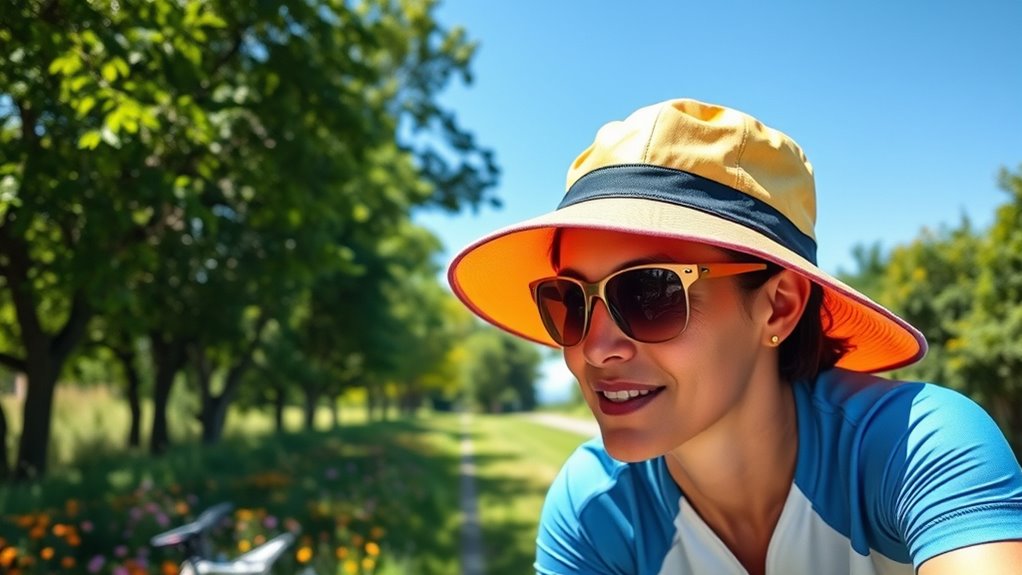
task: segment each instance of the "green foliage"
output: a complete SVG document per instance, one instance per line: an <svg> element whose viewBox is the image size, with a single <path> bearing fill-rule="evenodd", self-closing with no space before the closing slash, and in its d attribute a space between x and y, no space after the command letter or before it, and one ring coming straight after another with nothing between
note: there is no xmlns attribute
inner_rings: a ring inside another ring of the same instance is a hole
<svg viewBox="0 0 1022 575"><path fill-rule="evenodd" d="M536 405L536 395L534 383L537 379L542 357L536 346L504 332L487 327L477 328L466 340L467 358L464 369L470 400L487 411L496 412L533 409Z"/></svg>
<svg viewBox="0 0 1022 575"><path fill-rule="evenodd" d="M965 218L958 226L934 232L924 230L912 243L895 248L885 258L876 254L859 259L860 272L847 278L920 329L930 343L930 353L921 363L899 371L898 377L927 380L948 385L969 394L991 412L1017 450L1022 450L1022 385L1017 376L1022 370L1022 257L1022 169L1015 172L1001 170L1000 185L1010 198L998 208L994 222L988 230L976 231Z"/></svg>
<svg viewBox="0 0 1022 575"><path fill-rule="evenodd" d="M317 393L335 392L356 380L372 386L390 380L419 387L448 355L444 305L429 262L440 247L409 223L414 208L457 209L497 203L489 193L498 175L492 152L480 146L436 97L454 79L470 80L469 64L476 49L462 28L446 29L434 18L435 2L337 1L157 0L127 5L117 2L28 2L12 5L0 24L0 300L0 360L15 370L36 365L25 419L40 423L24 432L18 470L42 472L47 442L53 379L84 337L122 356L143 338L153 339L151 364L166 367L165 387L179 366L170 355L187 352L188 369L202 396L203 423L213 425L258 354L278 336L289 342L276 347L301 355L281 372L294 375L296 363L307 363L301 381L327 381ZM248 378L249 385L288 377ZM272 362L262 361L261 372L274 369Z"/></svg>

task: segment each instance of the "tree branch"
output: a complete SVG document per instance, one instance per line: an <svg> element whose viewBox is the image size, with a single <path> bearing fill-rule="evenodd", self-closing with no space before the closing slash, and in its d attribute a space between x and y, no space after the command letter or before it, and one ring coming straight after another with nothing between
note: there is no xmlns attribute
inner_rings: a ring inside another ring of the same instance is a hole
<svg viewBox="0 0 1022 575"><path fill-rule="evenodd" d="M87 325L93 314L93 310L86 300L80 289L72 296L72 306L67 322L53 340L52 351L58 362L62 362L84 336Z"/></svg>
<svg viewBox="0 0 1022 575"><path fill-rule="evenodd" d="M12 370L18 372L26 372L26 360L4 353L0 353L0 364L6 366Z"/></svg>

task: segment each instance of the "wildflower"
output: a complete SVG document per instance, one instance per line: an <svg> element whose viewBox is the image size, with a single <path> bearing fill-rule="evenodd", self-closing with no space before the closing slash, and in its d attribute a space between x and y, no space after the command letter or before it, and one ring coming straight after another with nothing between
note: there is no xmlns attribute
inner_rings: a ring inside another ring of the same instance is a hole
<svg viewBox="0 0 1022 575"><path fill-rule="evenodd" d="M253 544L256 545L261 545L266 542L266 536L260 533L256 535L253 539Z"/></svg>
<svg viewBox="0 0 1022 575"><path fill-rule="evenodd" d="M91 533L94 529L94 524L90 521L86 520L81 523L80 526L81 531L87 533Z"/></svg>
<svg viewBox="0 0 1022 575"><path fill-rule="evenodd" d="M366 553L371 557L375 557L379 555L380 549L377 543L371 541L365 544L365 549Z"/></svg>
<svg viewBox="0 0 1022 575"><path fill-rule="evenodd" d="M276 528L279 522L277 518L273 515L269 515L264 518L263 523L264 527L271 530Z"/></svg>
<svg viewBox="0 0 1022 575"><path fill-rule="evenodd" d="M238 550L243 553L248 551L252 548L252 544L246 539L243 539L238 541Z"/></svg>
<svg viewBox="0 0 1022 575"><path fill-rule="evenodd" d="M236 517L239 522L244 521L250 521L255 517L254 513L251 509L241 508L236 511Z"/></svg>
<svg viewBox="0 0 1022 575"><path fill-rule="evenodd" d="M354 546L359 547L363 545L364 539L361 535L357 534L353 534L351 539L352 543Z"/></svg>
<svg viewBox="0 0 1022 575"><path fill-rule="evenodd" d="M70 499L66 501L65 506L66 513L71 517L75 517L79 513L80 509L80 503L75 499Z"/></svg>
<svg viewBox="0 0 1022 575"><path fill-rule="evenodd" d="M362 568L367 571L372 571L375 566L375 561L371 558L367 557L362 560Z"/></svg>
<svg viewBox="0 0 1022 575"><path fill-rule="evenodd" d="M385 530L379 526L375 526L370 529L370 534L372 538L377 540L381 539L385 533Z"/></svg>
<svg viewBox="0 0 1022 575"><path fill-rule="evenodd" d="M160 568L161 575L178 575L179 571L179 566L172 561L166 559L161 565L161 570Z"/></svg>
<svg viewBox="0 0 1022 575"><path fill-rule="evenodd" d="M116 566L113 571L113 575L130 575L129 571L126 567L122 566Z"/></svg>
<svg viewBox="0 0 1022 575"><path fill-rule="evenodd" d="M42 559L48 561L54 556L54 549L51 547L46 547L41 550L39 554Z"/></svg>
<svg viewBox="0 0 1022 575"><path fill-rule="evenodd" d="M69 546L76 547L80 546L81 542L81 538L76 532L72 530L67 535L66 540Z"/></svg>
<svg viewBox="0 0 1022 575"><path fill-rule="evenodd" d="M183 501L184 500L180 500L176 502L174 507L175 513L180 516L184 516L188 514L190 508L187 502Z"/></svg>
<svg viewBox="0 0 1022 575"><path fill-rule="evenodd" d="M346 558L348 554L348 549L343 546L338 546L335 551L335 556L336 554L337 559L342 560Z"/></svg>
<svg viewBox="0 0 1022 575"><path fill-rule="evenodd" d="M296 552L296 558L298 562L304 564L311 560L313 554L312 549L308 546L303 546Z"/></svg>
<svg viewBox="0 0 1022 575"><path fill-rule="evenodd" d="M123 545L119 545L114 548L114 555L119 558L122 558L128 555L128 550L127 546Z"/></svg>
<svg viewBox="0 0 1022 575"><path fill-rule="evenodd" d="M346 574L353 575L358 572L359 568L358 564L354 561L349 559L349 560L345 561L344 566L344 570Z"/></svg>
<svg viewBox="0 0 1022 575"><path fill-rule="evenodd" d="M13 563L17 555L17 549L13 547L5 547L0 553L0 567L10 567Z"/></svg>
<svg viewBox="0 0 1022 575"><path fill-rule="evenodd" d="M105 558L101 555L94 555L87 564L87 569L89 573L98 573L103 567L105 563Z"/></svg>
<svg viewBox="0 0 1022 575"><path fill-rule="evenodd" d="M61 566L65 569L71 569L75 567L75 558L70 556L66 556L61 559Z"/></svg>
<svg viewBox="0 0 1022 575"><path fill-rule="evenodd" d="M40 539L44 537L46 533L45 525L38 524L29 531L29 537L32 539Z"/></svg>

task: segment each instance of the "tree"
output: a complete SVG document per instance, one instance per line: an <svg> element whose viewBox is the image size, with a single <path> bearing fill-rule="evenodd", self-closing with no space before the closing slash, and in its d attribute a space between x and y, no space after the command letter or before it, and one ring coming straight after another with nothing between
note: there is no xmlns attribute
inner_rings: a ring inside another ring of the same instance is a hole
<svg viewBox="0 0 1022 575"><path fill-rule="evenodd" d="M535 384L538 378L542 356L534 345L491 327L480 327L471 335L468 343L470 359L466 367L466 387L473 402L489 412L533 409L536 404Z"/></svg>
<svg viewBox="0 0 1022 575"><path fill-rule="evenodd" d="M446 30L433 19L434 2L410 4L371 0L353 5L325 0L266 3L249 0L153 0L123 9L115 0L65 3L53 1L17 3L0 22L0 270L17 325L16 337L0 361L27 374L30 382L15 474L22 479L45 472L53 393L61 369L96 314L111 318L137 296L154 312L146 321L154 361L156 402L164 404L177 373L186 363L195 327L223 317L221 339L200 344L220 349L229 338L247 330L244 308L270 314L256 292L294 290L344 259L345 248L335 240L373 214L360 183L377 181L368 194L401 206L432 205L452 210L493 200L486 193L497 177L492 155L459 127L453 115L436 104L436 94L457 74L466 79L474 48L460 29ZM157 450L166 443L165 419L157 412L152 441ZM197 307L212 300L238 302L220 317L213 305ZM401 176L412 170L415 186Z"/></svg>
<svg viewBox="0 0 1022 575"><path fill-rule="evenodd" d="M953 337L949 338L946 349L948 370L962 386L989 409L1018 451L1022 450L1022 382L1018 376L1022 371L1022 300L1022 166L1015 173L1002 169L1000 184L1010 199L997 210L994 222L988 233L979 243L974 264L963 279L968 286L969 311L956 322Z"/></svg>

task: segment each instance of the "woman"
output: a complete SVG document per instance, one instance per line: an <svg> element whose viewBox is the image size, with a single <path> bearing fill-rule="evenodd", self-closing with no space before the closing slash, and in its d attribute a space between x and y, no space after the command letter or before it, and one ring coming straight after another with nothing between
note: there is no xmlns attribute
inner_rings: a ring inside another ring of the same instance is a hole
<svg viewBox="0 0 1022 575"><path fill-rule="evenodd" d="M935 385L887 380L869 374L918 362L926 352L925 339L902 319L820 270L815 263L815 192L812 167L795 141L741 112L690 100L675 100L640 109L623 121L607 124L569 169L567 193L556 211L491 234L459 253L448 275L455 292L478 316L532 341L560 347L600 427L602 437L584 444L569 458L548 493L539 528L536 568L539 573L579 574L736 573L764 574L1022 573L1022 472L1002 435L984 411L963 396Z"/></svg>

